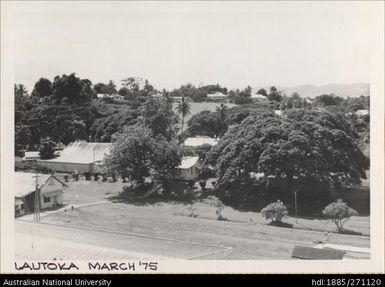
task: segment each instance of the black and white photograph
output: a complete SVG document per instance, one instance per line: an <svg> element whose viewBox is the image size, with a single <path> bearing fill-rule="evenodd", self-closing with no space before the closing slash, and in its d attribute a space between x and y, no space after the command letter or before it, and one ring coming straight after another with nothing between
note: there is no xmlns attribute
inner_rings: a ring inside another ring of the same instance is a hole
<svg viewBox="0 0 385 287"><path fill-rule="evenodd" d="M190 1L1 1L1 41L1 109L2 119L1 158L2 272L129 272L218 273L299 272L384 272L384 78L384 1L366 1Z"/></svg>

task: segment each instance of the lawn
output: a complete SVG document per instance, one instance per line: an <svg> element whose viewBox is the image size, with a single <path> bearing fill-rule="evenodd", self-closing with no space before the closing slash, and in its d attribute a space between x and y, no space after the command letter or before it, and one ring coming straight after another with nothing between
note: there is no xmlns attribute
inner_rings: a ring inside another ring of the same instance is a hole
<svg viewBox="0 0 385 287"><path fill-rule="evenodd" d="M77 183L69 183L70 187L65 193L65 199L68 204L80 204L90 202L106 201L106 202L53 213L43 216L41 221L53 224L87 228L152 237L224 246L232 249L231 253L227 255L226 259L289 259L295 245L314 246L317 241L324 239L327 231L335 231L334 225L327 220L306 218L300 218L296 219L290 216L284 219L287 223L292 223L294 228L288 228L269 226L259 212L242 212L226 206L222 213L229 221L220 221L216 219L215 207L204 201L194 203L198 214L197 218L190 217L189 204L178 202L156 202L144 204L136 202L130 203L118 202L108 198L117 195L121 187L122 183L99 183L86 181ZM370 242L369 231L370 216L358 216L352 218L346 223L346 228L353 231L362 233L362 236L333 233L328 243L348 245L360 247L369 247Z"/></svg>

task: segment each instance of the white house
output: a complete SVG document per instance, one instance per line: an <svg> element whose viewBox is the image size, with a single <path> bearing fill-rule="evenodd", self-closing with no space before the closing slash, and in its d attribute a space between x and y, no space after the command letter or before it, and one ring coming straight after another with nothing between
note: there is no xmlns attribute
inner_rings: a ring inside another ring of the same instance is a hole
<svg viewBox="0 0 385 287"><path fill-rule="evenodd" d="M62 150L59 157L47 160L38 160L38 164L45 167L57 172L75 173L75 169L79 173L87 173L100 172L99 167L105 156L109 154L110 150L112 147L112 143L93 143L82 141L79 141L71 143Z"/></svg>
<svg viewBox="0 0 385 287"><path fill-rule="evenodd" d="M218 139L216 139L209 137L190 137L185 140L183 144L187 147L191 147L194 148L199 147L203 145L208 145L213 146L217 145L218 141Z"/></svg>
<svg viewBox="0 0 385 287"><path fill-rule="evenodd" d="M364 116L369 114L369 110L365 109L361 109L359 110L358 110L354 113L358 116Z"/></svg>
<svg viewBox="0 0 385 287"><path fill-rule="evenodd" d="M97 98L100 99L110 98L110 95L108 94L97 94Z"/></svg>
<svg viewBox="0 0 385 287"><path fill-rule="evenodd" d="M207 95L207 98L212 100L221 101L225 101L229 98L228 97L227 95L222 93L218 91L217 92L210 94Z"/></svg>
<svg viewBox="0 0 385 287"><path fill-rule="evenodd" d="M40 152L38 151L25 151L23 159L23 161L32 161L39 160L40 158Z"/></svg>
<svg viewBox="0 0 385 287"><path fill-rule="evenodd" d="M177 167L176 176L177 179L186 181L195 180L199 175L201 171L201 167L199 161L199 157L197 156L189 156L191 157L186 157L182 159L181 164Z"/></svg>
<svg viewBox="0 0 385 287"><path fill-rule="evenodd" d="M267 100L267 97L261 94L255 93L256 94L252 94L250 98L253 100L257 101L258 100Z"/></svg>
<svg viewBox="0 0 385 287"><path fill-rule="evenodd" d="M63 205L63 189L67 188L68 186L53 175L45 174L38 174L38 183L36 187L36 174L32 173L25 173L17 172L15 175L15 216L20 216L27 213L33 212L35 207L35 192L37 187L40 192L40 208L41 210L58 206Z"/></svg>

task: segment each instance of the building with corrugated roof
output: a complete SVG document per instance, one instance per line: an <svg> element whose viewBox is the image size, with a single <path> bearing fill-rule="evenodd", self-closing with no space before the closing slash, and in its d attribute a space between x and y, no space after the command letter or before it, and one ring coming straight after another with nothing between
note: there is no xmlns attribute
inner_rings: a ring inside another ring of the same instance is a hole
<svg viewBox="0 0 385 287"><path fill-rule="evenodd" d="M177 179L187 181L194 180L200 175L201 171L201 165L199 161L199 157L197 156L191 156L189 157L184 157L181 162L181 164L177 167L176 176Z"/></svg>
<svg viewBox="0 0 385 287"><path fill-rule="evenodd" d="M15 217L20 216L24 214L33 212L35 208L35 204L36 188L40 196L39 207L42 209L52 208L63 204L63 189L69 187L53 175L47 174L40 174L16 172L15 175ZM38 176L38 180L36 182L36 175Z"/></svg>
<svg viewBox="0 0 385 287"><path fill-rule="evenodd" d="M112 143L91 143L83 141L76 141L78 142L73 142L67 146L61 151L60 156L52 159L46 160L38 160L38 164L56 172L77 173L79 174L84 173L88 173L101 172L100 165L103 161L106 155L108 155L112 147Z"/></svg>

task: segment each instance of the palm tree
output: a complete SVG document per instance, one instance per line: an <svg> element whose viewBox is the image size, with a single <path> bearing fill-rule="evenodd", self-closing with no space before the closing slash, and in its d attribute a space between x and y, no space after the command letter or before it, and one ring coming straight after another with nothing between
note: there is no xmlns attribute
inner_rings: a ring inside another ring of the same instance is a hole
<svg viewBox="0 0 385 287"><path fill-rule="evenodd" d="M220 106L216 108L218 123L219 130L218 132L218 136L222 136L225 133L227 129L227 125L226 123L227 119L227 115L228 109L226 105L222 103L221 104Z"/></svg>
<svg viewBox="0 0 385 287"><path fill-rule="evenodd" d="M184 122L184 118L191 113L191 106L189 102L185 100L184 96L183 95L181 100L176 107L176 110L177 114L182 116L182 131L183 133Z"/></svg>

